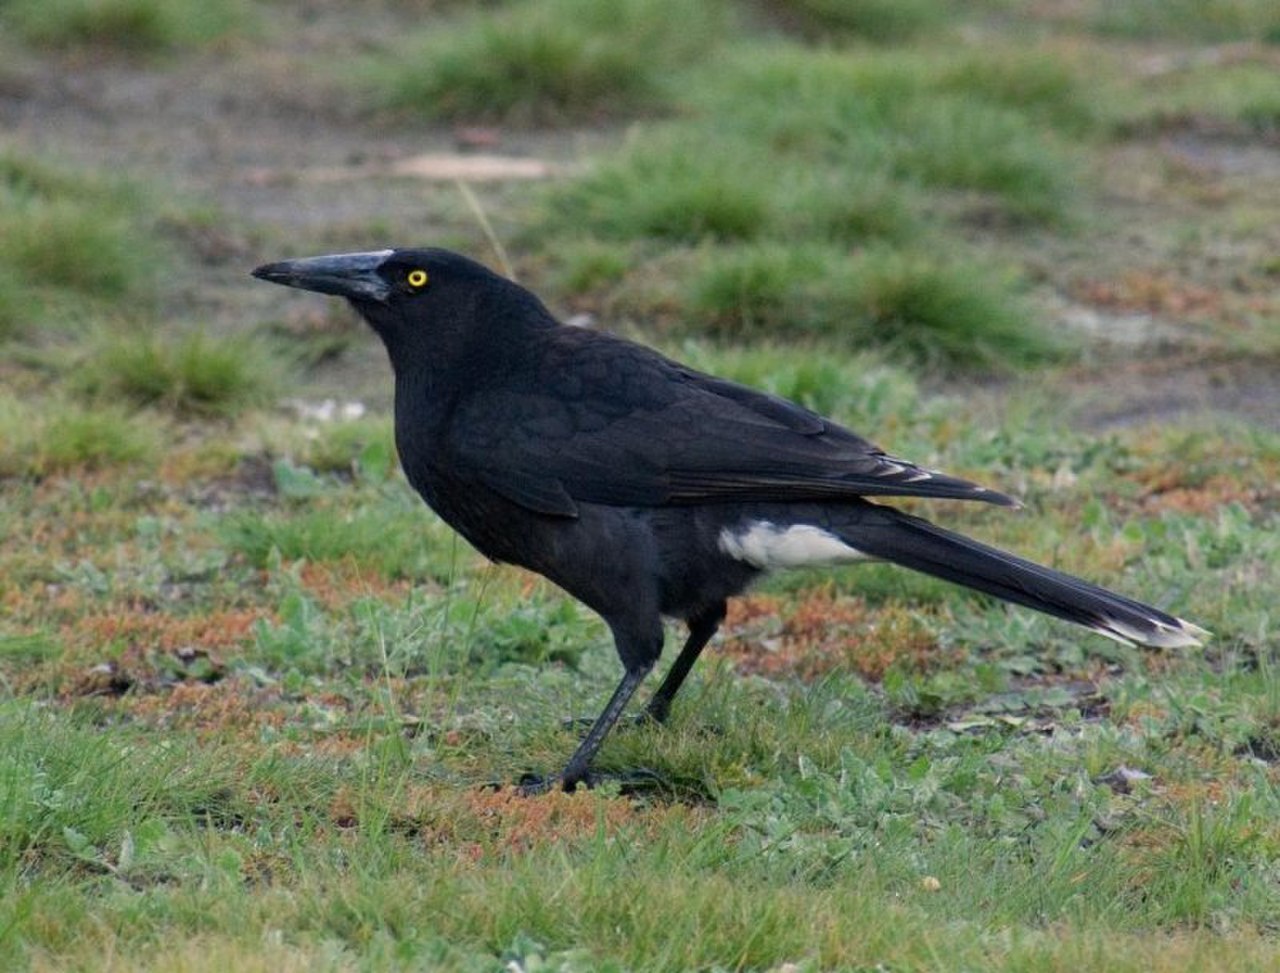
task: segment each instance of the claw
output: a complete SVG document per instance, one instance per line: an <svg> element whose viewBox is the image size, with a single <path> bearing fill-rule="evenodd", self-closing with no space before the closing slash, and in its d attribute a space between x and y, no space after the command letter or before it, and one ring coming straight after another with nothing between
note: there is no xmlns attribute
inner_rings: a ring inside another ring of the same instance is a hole
<svg viewBox="0 0 1280 973"><path fill-rule="evenodd" d="M523 797L534 797L550 792L560 781L560 777L547 777L531 773L524 773L519 779L516 785L517 792Z"/></svg>
<svg viewBox="0 0 1280 973"><path fill-rule="evenodd" d="M537 797L559 788L571 794L580 786L590 790L607 783L617 783L621 794L628 796L672 789L670 782L654 771L642 767L618 772L589 772L580 778L569 780L564 775L546 776L530 773L522 774L516 785L517 792L524 797Z"/></svg>

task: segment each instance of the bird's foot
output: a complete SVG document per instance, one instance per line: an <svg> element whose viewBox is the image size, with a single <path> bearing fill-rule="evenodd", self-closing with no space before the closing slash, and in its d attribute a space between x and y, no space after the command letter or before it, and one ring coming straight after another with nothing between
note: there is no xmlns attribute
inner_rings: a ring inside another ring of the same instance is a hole
<svg viewBox="0 0 1280 973"><path fill-rule="evenodd" d="M616 785L619 793L625 796L630 796L668 789L670 785L664 778L655 772L644 768L637 768L616 772L600 772L592 771L572 776L565 774L546 776L529 773L522 775L515 787L521 796L536 797L558 789L571 794L580 787L590 790L603 785Z"/></svg>

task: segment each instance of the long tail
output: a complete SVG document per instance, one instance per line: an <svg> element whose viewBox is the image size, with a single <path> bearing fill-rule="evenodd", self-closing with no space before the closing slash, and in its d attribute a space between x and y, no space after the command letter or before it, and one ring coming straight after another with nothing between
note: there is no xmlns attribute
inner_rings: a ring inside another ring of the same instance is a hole
<svg viewBox="0 0 1280 973"><path fill-rule="evenodd" d="M1211 634L1198 626L1085 581L975 541L889 507L870 505L855 522L831 525L843 540L865 555L926 573L1081 625L1120 642L1163 648L1198 645Z"/></svg>

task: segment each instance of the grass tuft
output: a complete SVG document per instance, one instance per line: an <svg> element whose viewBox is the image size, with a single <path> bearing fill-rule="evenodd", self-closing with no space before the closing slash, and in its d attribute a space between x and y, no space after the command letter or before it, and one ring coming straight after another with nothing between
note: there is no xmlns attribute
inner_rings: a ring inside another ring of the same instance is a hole
<svg viewBox="0 0 1280 973"><path fill-rule="evenodd" d="M136 199L121 188L48 167L38 160L10 154L0 156L0 335L19 333L58 318L76 323L104 307L145 302L154 294L159 252L138 221Z"/></svg>
<svg viewBox="0 0 1280 973"><path fill-rule="evenodd" d="M12 397L0 397L0 477L42 477L54 474L150 463L156 459L161 437L155 423L114 406L81 407L73 403L44 400L37 406Z"/></svg>
<svg viewBox="0 0 1280 973"><path fill-rule="evenodd" d="M851 282L872 340L889 351L928 364L954 364L1006 368L1034 363L1052 357L1056 349L1049 337L1032 325L1026 313L978 267L928 256L880 249L866 253L855 262Z"/></svg>
<svg viewBox="0 0 1280 973"><path fill-rule="evenodd" d="M911 414L924 410L918 387L908 371L888 363L872 352L843 350L830 344L729 344L690 340L671 351L676 357L701 370L755 387L797 402L817 412L841 419L856 428L880 427L892 421L894 416Z"/></svg>
<svg viewBox="0 0 1280 973"><path fill-rule="evenodd" d="M691 280L691 311L701 319L705 317L710 332L719 336L743 339L772 335L791 337L822 330L829 322L829 316L821 305L816 290L833 279L827 275L835 266L835 254L824 250L768 244L761 246L727 249L709 253Z"/></svg>
<svg viewBox="0 0 1280 973"><path fill-rule="evenodd" d="M754 238L762 232L770 218L769 176L753 163L760 157L740 144L700 138L680 129L668 134L646 133L616 158L599 166L595 171L554 192L552 206L563 223L612 239L653 238L668 241L741 240Z"/></svg>
<svg viewBox="0 0 1280 973"><path fill-rule="evenodd" d="M771 12L789 21L794 21L803 34L815 40L827 41L834 37L848 37L879 43L897 43L908 40L937 28L948 21L948 6L933 0L786 0L770 6Z"/></svg>
<svg viewBox="0 0 1280 973"><path fill-rule="evenodd" d="M198 46L223 36L240 26L246 18L246 6L239 0L211 0L197 4L176 0L9 0L0 10L0 22L8 22L22 38L33 44L55 47L90 46L115 50L131 54L151 54Z"/></svg>
<svg viewBox="0 0 1280 973"><path fill-rule="evenodd" d="M932 59L914 52L815 52L793 44L746 45L688 87L691 117L637 130L614 156L546 194L537 235L565 233L571 248L562 260L574 294L601 297L607 307L738 340L815 338L847 347L865 344L917 362L950 366L1013 367L1046 360L1063 349L1027 321L1012 280L1001 273L949 257L924 257L965 246L956 229L975 220L1003 227L1067 223L1075 192L1075 158L1055 133L1055 126L1078 135L1097 125L1073 68L1063 64L1044 70L1029 55L1013 53L999 68L966 51ZM582 262L590 252L603 262Z"/></svg>
<svg viewBox="0 0 1280 973"><path fill-rule="evenodd" d="M327 503L319 499L300 510L274 511L242 511L228 517L220 527L220 536L229 549L245 557L254 567L266 567L276 556L287 561L305 560L322 563L348 563L387 579L406 578L416 580L447 579L454 573L459 547L440 525L417 506L392 506L385 504L357 511L336 511Z"/></svg>
<svg viewBox="0 0 1280 973"><path fill-rule="evenodd" d="M76 370L75 380L83 393L97 397L122 398L138 405L158 405L186 415L231 415L269 399L276 375L270 356L255 338L240 336L214 337L200 330L177 337L142 334L116 335L101 339L93 356Z"/></svg>
<svg viewBox="0 0 1280 973"><path fill-rule="evenodd" d="M1007 369L1045 360L1062 350L1030 321L1013 296L1008 283L975 266L923 254L880 247L849 255L834 249L768 244L711 251L696 262L689 283L688 307L695 324L721 337L738 340L766 337L821 339L852 349L870 346L917 364Z"/></svg>
<svg viewBox="0 0 1280 973"><path fill-rule="evenodd" d="M408 40L400 55L375 65L372 80L385 104L439 119L496 120L528 124L587 120L659 108L668 101L668 72L693 61L715 44L728 18L722 2L691 4L668 0L527 0L494 12L484 11L444 29L434 28L422 38Z"/></svg>
<svg viewBox="0 0 1280 973"><path fill-rule="evenodd" d="M1051 223L1065 215L1068 180L1063 157L1054 151L1044 136L1017 111L975 101L972 97L939 95L905 106L900 116L900 134L893 165L904 177L921 180L928 185L989 193L1009 217L1033 223Z"/></svg>
<svg viewBox="0 0 1280 973"><path fill-rule="evenodd" d="M173 852L174 837L170 829L183 823L189 827L200 815L214 815L222 802L220 778L225 775L193 753L103 733L86 719L54 714L24 703L5 701L0 707L0 867L9 872L20 864L54 874L116 874L142 880L163 872L164 851Z"/></svg>
<svg viewBox="0 0 1280 973"><path fill-rule="evenodd" d="M1190 63L1162 77L1159 86L1146 81L1133 87L1126 100L1116 112L1118 125L1122 133L1169 127L1181 128L1200 119L1221 120L1266 138L1280 130L1280 84L1276 83L1276 67L1262 54L1223 65Z"/></svg>
<svg viewBox="0 0 1280 973"><path fill-rule="evenodd" d="M816 238L860 243L877 239L903 240L919 228L918 193L886 171L868 173L853 165L807 165L785 154L771 154L745 136L710 133L678 124L640 133L627 148L569 184L551 189L546 206L557 222L605 241L657 240L669 243L748 241L771 237L800 241ZM592 275L607 281L609 272ZM577 244L579 254L588 244Z"/></svg>
<svg viewBox="0 0 1280 973"><path fill-rule="evenodd" d="M552 278L557 289L572 296L585 294L618 284L625 278L637 257L626 245L593 238L569 241L557 247L554 255L556 263Z"/></svg>
<svg viewBox="0 0 1280 973"><path fill-rule="evenodd" d="M871 183L885 179L898 189L916 182L928 187L974 189L990 193L1015 217L1048 223L1063 217L1070 201L1071 155L1046 123L1064 124L1075 133L1091 125L1092 114L1075 72L1064 63L1051 60L1049 66L1023 52L979 57L966 52L936 58L912 53L880 52L859 56L776 45L747 51L704 79L696 97L698 107L717 120L716 126L690 125L705 138L724 132L771 147L775 163L790 160L811 171L819 167L847 175L852 171Z"/></svg>
<svg viewBox="0 0 1280 973"><path fill-rule="evenodd" d="M1132 38L1167 38L1213 42L1240 40L1275 41L1280 38L1280 11L1272 0L1092 0L1089 23L1098 32Z"/></svg>
<svg viewBox="0 0 1280 973"><path fill-rule="evenodd" d="M0 258L27 279L74 291L82 295L119 299L140 288L146 271L145 257L136 247L139 241L132 223L122 214L77 201L57 200L44 202L33 201L17 205L7 214L4 241L0 246Z"/></svg>

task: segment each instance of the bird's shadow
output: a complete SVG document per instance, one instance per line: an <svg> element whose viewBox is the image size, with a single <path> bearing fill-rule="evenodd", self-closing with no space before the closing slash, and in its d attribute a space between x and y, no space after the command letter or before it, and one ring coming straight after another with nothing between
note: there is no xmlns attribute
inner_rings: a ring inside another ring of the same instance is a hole
<svg viewBox="0 0 1280 973"><path fill-rule="evenodd" d="M593 770L573 788L572 792L595 791L631 799L640 803L681 804L692 806L712 805L716 803L715 786L704 777L640 767ZM562 774L547 775L526 770L513 784L507 781L490 779L479 786L483 790L501 791L511 787L520 797L533 798L564 790Z"/></svg>

